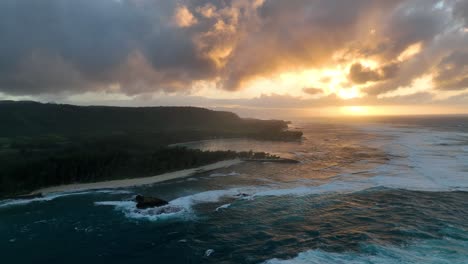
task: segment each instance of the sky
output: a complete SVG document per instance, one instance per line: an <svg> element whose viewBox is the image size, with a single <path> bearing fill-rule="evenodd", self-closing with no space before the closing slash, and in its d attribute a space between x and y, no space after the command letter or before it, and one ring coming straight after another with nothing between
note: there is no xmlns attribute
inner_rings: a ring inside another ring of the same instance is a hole
<svg viewBox="0 0 468 264"><path fill-rule="evenodd" d="M160 105L191 105L233 111L243 116L266 117L298 116L367 115L468 114L468 0L182 0L178 1L160 0L1 0L0 5L0 100L29 100L86 105L149 106Z"/></svg>

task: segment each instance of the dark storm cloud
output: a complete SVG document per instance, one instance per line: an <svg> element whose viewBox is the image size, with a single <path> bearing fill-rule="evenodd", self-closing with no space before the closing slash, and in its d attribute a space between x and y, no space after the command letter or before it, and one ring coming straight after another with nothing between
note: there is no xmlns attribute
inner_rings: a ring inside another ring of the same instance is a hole
<svg viewBox="0 0 468 264"><path fill-rule="evenodd" d="M467 38L466 30L468 3L462 0L397 0L393 1L381 0L232 0L228 1L198 0L167 1L163 0L48 0L2 0L0 6L0 92L16 95L28 95L65 92L72 93L101 90L131 94L142 94L158 90L173 92L189 92L194 82L202 80L215 82L219 88L230 90L242 89L248 81L258 77L268 78L282 72L325 66L336 63L335 52L343 50L355 57L376 59L381 65L376 69L368 69L347 56L339 57L340 62L353 64L348 78L356 84L373 83L366 91L373 95L406 86L421 75L432 73L441 89L466 89L466 61L458 54L466 54ZM400 54L415 43L420 43L422 51L410 59L396 60Z"/></svg>
<svg viewBox="0 0 468 264"><path fill-rule="evenodd" d="M468 87L468 52L462 52L456 51L447 56L443 58L441 62L437 65L436 70L435 82L437 83L437 88L447 90L457 90L464 89Z"/></svg>
<svg viewBox="0 0 468 264"><path fill-rule="evenodd" d="M392 63L385 65L378 69L374 70L366 67L359 63L356 63L351 66L349 74L349 79L353 82L359 84L364 84L368 82L375 82L384 80L392 78L396 76L398 72L399 68L399 63Z"/></svg>
<svg viewBox="0 0 468 264"><path fill-rule="evenodd" d="M448 21L447 12L442 9L435 7L441 0L414 0L404 2L394 10L391 11L389 16L384 18L382 32L384 38L381 40L386 46L384 53L390 59L397 56L412 44L421 42L423 45L431 41L444 30Z"/></svg>
<svg viewBox="0 0 468 264"><path fill-rule="evenodd" d="M322 94L323 92L323 90L319 88L314 88L308 87L310 88L303 88L303 92L311 95L315 95Z"/></svg>
<svg viewBox="0 0 468 264"><path fill-rule="evenodd" d="M387 38L382 38L380 56L386 60L390 60L394 59L413 43L421 43L421 52L413 57L399 62L397 74L389 80L379 82L372 86L365 91L372 95L376 95L390 91L395 90L399 87L410 86L415 79L428 75L434 76L435 88L443 88L441 79L444 77L436 77L440 72L440 65L443 59L453 53L465 52L468 45L468 38L466 30L461 26L459 22L461 14L457 9L462 9L465 5L465 1L437 1L416 0L405 2L392 12L392 15L387 18L387 25L384 29L384 34ZM457 89L466 89L468 87L461 82ZM455 89L454 86L445 89Z"/></svg>
<svg viewBox="0 0 468 264"><path fill-rule="evenodd" d="M134 83L141 78L149 84L159 84L161 88L171 88L172 79L189 80L206 77L212 66L209 62L198 57L190 40L190 32L175 29L169 22L176 5L171 1L136 1L54 0L49 1L29 0L6 0L0 2L0 35L2 40L0 44L0 90L12 94L32 94L44 92L59 92L65 90L76 90L74 91L101 89L113 83L126 83L130 85L124 92L132 91ZM118 69L126 66L136 50L141 54L154 72L152 76L132 76L135 80L122 79Z"/></svg>
<svg viewBox="0 0 468 264"><path fill-rule="evenodd" d="M358 63L351 65L349 76L351 81L355 83L361 84L366 83L372 81L379 81L381 78L380 74L376 71L370 69L363 66L359 63Z"/></svg>
<svg viewBox="0 0 468 264"><path fill-rule="evenodd" d="M456 17L463 20L465 24L465 26L468 26L468 1L464 0L458 0L456 4L455 3L454 13Z"/></svg>
<svg viewBox="0 0 468 264"><path fill-rule="evenodd" d="M48 1L28 0L24 1L6 0L0 2L0 35L2 39L0 46L1 66L0 66L2 78L0 80L1 89L10 93L35 93L50 90L57 90L69 88L63 77L55 72L49 72L48 68L69 68L67 72L74 72L75 77L70 83L71 89L78 89L88 84L108 81L105 75L113 67L125 59L138 37L147 26L144 15L138 12L133 5L126 2L85 0L81 1L55 0Z"/></svg>

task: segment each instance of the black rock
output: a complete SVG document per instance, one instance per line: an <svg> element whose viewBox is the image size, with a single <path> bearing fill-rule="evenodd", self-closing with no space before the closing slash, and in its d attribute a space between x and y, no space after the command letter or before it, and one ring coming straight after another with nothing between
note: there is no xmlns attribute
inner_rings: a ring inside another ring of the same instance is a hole
<svg viewBox="0 0 468 264"><path fill-rule="evenodd" d="M141 195L137 195L135 199L137 203L136 207L139 209L145 209L150 208L163 206L168 204L168 202L164 200L158 198L152 197L146 197Z"/></svg>

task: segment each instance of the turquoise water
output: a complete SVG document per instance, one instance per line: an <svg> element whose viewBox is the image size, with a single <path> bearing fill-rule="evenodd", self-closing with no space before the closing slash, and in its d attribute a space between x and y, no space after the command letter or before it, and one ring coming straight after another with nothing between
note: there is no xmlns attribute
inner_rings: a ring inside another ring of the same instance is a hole
<svg viewBox="0 0 468 264"><path fill-rule="evenodd" d="M246 140L220 140L192 143L190 147L207 149L262 150L301 160L301 164L246 163L184 179L139 188L50 195L44 198L25 201L0 201L0 247L3 263L293 263L468 263L468 136L461 121L457 119L451 127L430 125L438 122L420 123L372 123L349 125L307 123L295 124L305 131L306 141L293 143L261 142ZM159 209L137 210L132 200L136 194L154 195L171 201L165 213Z"/></svg>

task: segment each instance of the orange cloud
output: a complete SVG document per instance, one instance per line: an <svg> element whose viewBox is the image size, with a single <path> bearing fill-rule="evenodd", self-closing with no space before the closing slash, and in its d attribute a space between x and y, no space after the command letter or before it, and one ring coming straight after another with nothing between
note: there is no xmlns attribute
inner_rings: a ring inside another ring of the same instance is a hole
<svg viewBox="0 0 468 264"><path fill-rule="evenodd" d="M197 23L197 20L187 7L183 5L179 5L176 9L173 17L173 21L177 26L182 28L189 27L190 27Z"/></svg>

